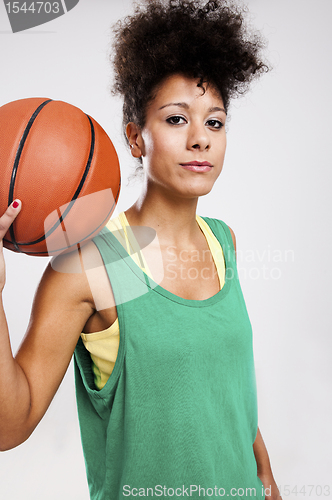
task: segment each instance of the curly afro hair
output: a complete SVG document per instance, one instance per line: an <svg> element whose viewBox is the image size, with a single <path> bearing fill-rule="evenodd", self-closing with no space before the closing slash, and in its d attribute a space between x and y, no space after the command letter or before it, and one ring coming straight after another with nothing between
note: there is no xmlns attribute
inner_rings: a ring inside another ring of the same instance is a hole
<svg viewBox="0 0 332 500"><path fill-rule="evenodd" d="M191 78L199 79L198 86L202 87L203 81L212 84L219 92L223 100L226 111L229 105L230 99L243 94L248 88L252 80L269 69L259 56L264 44L259 32L250 33L244 22L244 16L246 9L227 0L210 0L203 4L198 0L145 0L144 4L136 5L133 15L117 22L113 27L114 35L113 49L111 58L115 72L113 93L122 95L124 99L123 112L123 123L135 122L140 128L144 128L147 105L153 98L158 85L168 76L179 73Z"/></svg>

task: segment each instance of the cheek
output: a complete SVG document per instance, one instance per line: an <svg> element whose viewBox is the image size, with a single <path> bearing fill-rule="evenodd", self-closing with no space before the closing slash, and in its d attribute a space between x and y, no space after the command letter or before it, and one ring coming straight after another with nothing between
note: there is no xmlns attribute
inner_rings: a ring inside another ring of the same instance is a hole
<svg viewBox="0 0 332 500"><path fill-rule="evenodd" d="M224 136L221 140L219 146L219 153L221 161L221 163L223 163L225 156L227 143L226 136Z"/></svg>
<svg viewBox="0 0 332 500"><path fill-rule="evenodd" d="M156 160L166 162L170 159L175 158L177 154L179 146L179 137L175 134L159 133L156 137L152 134L147 135L144 140L145 147L146 159L151 161Z"/></svg>

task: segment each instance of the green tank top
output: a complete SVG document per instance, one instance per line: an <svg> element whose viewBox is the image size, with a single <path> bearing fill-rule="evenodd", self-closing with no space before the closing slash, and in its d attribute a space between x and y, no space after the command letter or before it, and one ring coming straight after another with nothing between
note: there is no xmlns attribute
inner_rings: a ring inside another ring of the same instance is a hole
<svg viewBox="0 0 332 500"><path fill-rule="evenodd" d="M80 428L91 500L117 500L136 496L161 498L178 497L199 499L205 496L213 499L222 497L264 499L252 446L257 433L257 409L251 326L238 278L234 248L229 228L220 220L203 217L222 246L226 265L225 284L219 292L206 300L188 300L175 295L158 285L139 268L111 232L105 227L94 240L106 267L115 298L121 335L118 354L113 371L105 386L99 392L95 387L90 356L80 338L75 350L75 382Z"/></svg>

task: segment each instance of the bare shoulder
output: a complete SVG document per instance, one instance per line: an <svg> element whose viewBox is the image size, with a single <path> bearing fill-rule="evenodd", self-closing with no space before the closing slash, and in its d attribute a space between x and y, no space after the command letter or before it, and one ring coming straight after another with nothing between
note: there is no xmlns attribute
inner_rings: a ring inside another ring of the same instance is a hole
<svg viewBox="0 0 332 500"><path fill-rule="evenodd" d="M90 241L79 250L59 256L52 262L52 266L55 272L66 275L69 282L69 288L73 287L72 293L77 294L77 305L84 303L89 304L93 311L85 326L83 331L88 333L104 329L114 322L117 316L115 301L110 281L102 258L98 249L94 243Z"/></svg>
<svg viewBox="0 0 332 500"><path fill-rule="evenodd" d="M43 288L44 293L50 290L55 300L64 300L77 305L80 303L87 302L93 307L93 299L89 287L84 264L84 257L88 251L82 248L66 254L61 254L51 260L43 276L40 284ZM95 246L91 242L91 247ZM58 295L54 294L58 291ZM85 246L90 246L90 243Z"/></svg>

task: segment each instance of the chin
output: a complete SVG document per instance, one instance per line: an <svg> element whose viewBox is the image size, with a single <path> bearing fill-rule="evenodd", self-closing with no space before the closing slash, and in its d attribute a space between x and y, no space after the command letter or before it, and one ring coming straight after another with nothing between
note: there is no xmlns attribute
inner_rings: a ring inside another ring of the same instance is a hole
<svg viewBox="0 0 332 500"><path fill-rule="evenodd" d="M187 189L189 190L185 193L185 196L189 198L194 197L199 197L204 196L210 193L212 189L213 185L205 186L200 185L200 186L195 187L197 188L191 186L191 189Z"/></svg>

